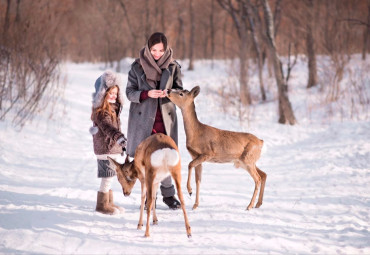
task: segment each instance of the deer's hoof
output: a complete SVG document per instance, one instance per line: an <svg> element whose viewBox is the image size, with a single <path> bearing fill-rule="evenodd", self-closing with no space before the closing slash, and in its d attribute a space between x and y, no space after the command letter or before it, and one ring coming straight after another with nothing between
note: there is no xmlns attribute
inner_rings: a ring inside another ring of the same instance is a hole
<svg viewBox="0 0 370 255"><path fill-rule="evenodd" d="M247 211L248 209L248 211L252 209L253 207L254 206L250 205L246 208Z"/></svg>
<svg viewBox="0 0 370 255"><path fill-rule="evenodd" d="M144 224L138 224L137 229L140 230L142 229L143 225Z"/></svg>
<svg viewBox="0 0 370 255"><path fill-rule="evenodd" d="M192 237L191 232L191 228L189 225L189 228L188 226L186 230L188 238L191 238Z"/></svg>
<svg viewBox="0 0 370 255"><path fill-rule="evenodd" d="M255 208L259 208L262 204L263 203L257 203L255 207Z"/></svg>
<svg viewBox="0 0 370 255"><path fill-rule="evenodd" d="M158 225L158 220L153 220L153 225Z"/></svg>
<svg viewBox="0 0 370 255"><path fill-rule="evenodd" d="M192 208L194 211L198 206L198 204L194 204Z"/></svg>

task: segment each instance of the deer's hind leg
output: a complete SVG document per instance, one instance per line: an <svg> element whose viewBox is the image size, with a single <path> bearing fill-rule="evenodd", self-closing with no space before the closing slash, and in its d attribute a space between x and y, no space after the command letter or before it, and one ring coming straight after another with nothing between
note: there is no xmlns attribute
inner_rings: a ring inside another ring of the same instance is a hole
<svg viewBox="0 0 370 255"><path fill-rule="evenodd" d="M261 177L258 172L256 166L255 162L258 160L260 153L260 148L251 143L245 147L243 152L239 159L241 164L243 168L247 170L253 179L255 183L255 186L252 198L249 204L245 210L249 210L253 208L258 191L261 185Z"/></svg>
<svg viewBox="0 0 370 255"><path fill-rule="evenodd" d="M158 225L158 219L156 213L156 208L155 204L159 183L155 183L154 185L153 183L152 199L152 209L153 213L152 211L153 219L153 225Z"/></svg>
<svg viewBox="0 0 370 255"><path fill-rule="evenodd" d="M255 166L247 165L245 165L245 167L248 172L252 177L254 182L254 189L252 198L249 204L246 209L247 210L249 210L253 208L254 202L256 199L259 188L261 185L261 176L259 175Z"/></svg>
<svg viewBox="0 0 370 255"><path fill-rule="evenodd" d="M155 191L157 190L154 190L154 183L153 183L155 176L153 173L153 169L148 169L150 170L146 171L146 177L145 182L147 189L147 220L146 224L145 237L149 237L150 235L150 217L153 206L153 202L155 201ZM154 200L153 197L153 192L154 194Z"/></svg>
<svg viewBox="0 0 370 255"><path fill-rule="evenodd" d="M257 171L261 178L261 185L259 195L258 201L255 207L258 208L262 205L264 193L264 190L267 177L267 174L261 170L256 166Z"/></svg>
<svg viewBox="0 0 370 255"><path fill-rule="evenodd" d="M249 204L246 209L247 210L249 210L253 208L258 191L261 184L261 178L257 171L255 166L247 165L245 165L246 170L247 170L253 179L255 183L255 186L252 198Z"/></svg>
<svg viewBox="0 0 370 255"><path fill-rule="evenodd" d="M181 187L181 165L179 169L179 170L172 171L172 178L174 179L179 198L181 203L181 207L183 212L185 224L185 226L188 238L189 237L191 237L191 229L187 215L186 209L185 207L185 203Z"/></svg>
<svg viewBox="0 0 370 255"><path fill-rule="evenodd" d="M193 204L193 209L196 209L199 205L200 188L201 181L202 177L202 164L199 165L195 167L195 172L196 188L196 200L194 206Z"/></svg>

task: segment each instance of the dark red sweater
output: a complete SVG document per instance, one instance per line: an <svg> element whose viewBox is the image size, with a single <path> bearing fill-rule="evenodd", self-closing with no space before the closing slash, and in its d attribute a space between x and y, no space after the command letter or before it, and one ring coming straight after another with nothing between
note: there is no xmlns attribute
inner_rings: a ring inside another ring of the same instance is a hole
<svg viewBox="0 0 370 255"><path fill-rule="evenodd" d="M152 134L159 133L167 134L166 133L165 128L161 112L159 103L158 101L158 105L156 113L155 120L152 130ZM148 93L148 91L142 91L140 95L140 100L141 102L149 98Z"/></svg>

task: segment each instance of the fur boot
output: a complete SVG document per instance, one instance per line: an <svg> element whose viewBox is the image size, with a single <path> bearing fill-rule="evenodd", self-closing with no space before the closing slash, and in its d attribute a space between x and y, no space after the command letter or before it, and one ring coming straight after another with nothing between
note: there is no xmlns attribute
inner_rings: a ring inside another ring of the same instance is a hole
<svg viewBox="0 0 370 255"><path fill-rule="evenodd" d="M109 202L110 206L115 208L119 210L119 213L123 214L125 210L123 210L125 209L114 204L113 197L113 191L111 190L109 190Z"/></svg>
<svg viewBox="0 0 370 255"><path fill-rule="evenodd" d="M115 214L119 213L119 210L111 206L109 202L109 192L104 193L102 192L98 192L97 195L97 200L96 211L100 212L104 214Z"/></svg>

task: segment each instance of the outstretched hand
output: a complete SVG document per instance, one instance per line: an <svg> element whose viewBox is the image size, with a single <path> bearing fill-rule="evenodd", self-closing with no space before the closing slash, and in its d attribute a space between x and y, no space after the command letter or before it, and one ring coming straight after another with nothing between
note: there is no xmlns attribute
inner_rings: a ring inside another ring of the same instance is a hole
<svg viewBox="0 0 370 255"><path fill-rule="evenodd" d="M163 90L149 90L148 92L148 96L151 98L161 98L166 97L166 92L165 90L161 91Z"/></svg>

